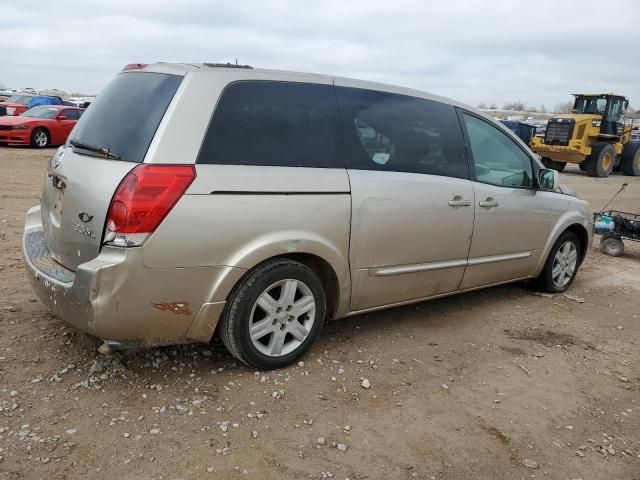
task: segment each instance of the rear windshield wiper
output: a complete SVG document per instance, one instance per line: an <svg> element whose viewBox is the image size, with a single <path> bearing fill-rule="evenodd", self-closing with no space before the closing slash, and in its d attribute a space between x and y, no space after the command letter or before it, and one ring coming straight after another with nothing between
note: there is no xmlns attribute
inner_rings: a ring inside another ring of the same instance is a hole
<svg viewBox="0 0 640 480"><path fill-rule="evenodd" d="M98 153L110 159L121 160L121 157L115 154L111 153L108 147L101 147L94 145L89 144L79 141L73 139L68 142L73 146L85 150L96 153Z"/></svg>

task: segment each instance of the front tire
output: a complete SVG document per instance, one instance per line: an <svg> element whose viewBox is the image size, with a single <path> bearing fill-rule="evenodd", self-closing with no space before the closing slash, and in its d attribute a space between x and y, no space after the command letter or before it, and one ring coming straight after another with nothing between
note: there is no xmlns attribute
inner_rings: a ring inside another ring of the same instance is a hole
<svg viewBox="0 0 640 480"><path fill-rule="evenodd" d="M640 142L636 141L630 141L624 145L621 158L621 169L624 174L630 176L640 176Z"/></svg>
<svg viewBox="0 0 640 480"><path fill-rule="evenodd" d="M301 263L286 259L280 259L267 262L251 271L235 288L226 304L220 324L220 335L224 345L234 357L251 367L265 370L284 367L303 355L320 333L326 315L326 297L321 281L313 271Z"/></svg>
<svg viewBox="0 0 640 480"><path fill-rule="evenodd" d="M42 128L37 128L32 132L31 139L31 145L36 148L44 148L48 146L50 142L50 138L48 132Z"/></svg>
<svg viewBox="0 0 640 480"><path fill-rule="evenodd" d="M608 177L611 173L615 164L616 158L615 150L611 144L605 143L596 143L592 148L592 152L584 161L587 175L601 178Z"/></svg>
<svg viewBox="0 0 640 480"><path fill-rule="evenodd" d="M581 246L578 238L573 232L565 231L557 240L551 250L541 273L536 280L538 288L549 293L560 293L566 291L572 284L578 271L581 255Z"/></svg>

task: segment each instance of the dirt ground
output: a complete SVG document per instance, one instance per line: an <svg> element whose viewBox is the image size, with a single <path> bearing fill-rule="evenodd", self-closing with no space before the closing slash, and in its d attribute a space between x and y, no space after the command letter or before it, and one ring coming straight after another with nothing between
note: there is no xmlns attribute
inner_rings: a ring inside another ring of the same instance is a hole
<svg viewBox="0 0 640 480"><path fill-rule="evenodd" d="M331 322L302 363L279 371L257 373L235 362L219 343L156 349L128 353L119 357L100 357L91 340L52 316L33 294L22 271L21 236L25 211L38 202L46 161L55 151L0 147L0 384L0 479L277 479L332 478L341 479L640 479L640 247L628 242L625 257L611 259L592 249L568 295L538 296L525 284L507 286ZM576 168L569 168L560 177L598 210L623 181L631 184L614 204L620 209L640 211L640 179L614 175L606 179L587 178ZM371 389L362 388L362 379L370 380Z"/></svg>

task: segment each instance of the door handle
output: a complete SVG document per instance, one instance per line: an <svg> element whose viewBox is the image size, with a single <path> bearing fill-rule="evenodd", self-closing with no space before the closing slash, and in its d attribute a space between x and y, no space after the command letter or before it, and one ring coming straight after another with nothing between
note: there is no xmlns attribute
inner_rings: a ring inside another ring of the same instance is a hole
<svg viewBox="0 0 640 480"><path fill-rule="evenodd" d="M467 200L463 199L463 197L459 195L455 195L452 199L448 201L448 205L452 207L458 207L471 206L471 202Z"/></svg>
<svg viewBox="0 0 640 480"><path fill-rule="evenodd" d="M485 201L481 201L479 202L479 206L485 208L491 208L499 206L499 202L491 197L488 197Z"/></svg>

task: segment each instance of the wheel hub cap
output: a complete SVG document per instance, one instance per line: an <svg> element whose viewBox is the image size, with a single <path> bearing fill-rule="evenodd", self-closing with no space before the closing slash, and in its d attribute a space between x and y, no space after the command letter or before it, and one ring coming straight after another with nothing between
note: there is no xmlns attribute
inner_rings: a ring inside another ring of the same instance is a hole
<svg viewBox="0 0 640 480"><path fill-rule="evenodd" d="M555 285L560 288L565 287L570 281L576 269L577 264L578 254L576 246L573 242L567 240L557 251L554 260L552 270L552 278Z"/></svg>
<svg viewBox="0 0 640 480"><path fill-rule="evenodd" d="M316 308L315 298L309 287L301 281L293 279L285 279L271 285L259 295L252 309L249 325L249 333L252 344L260 352L265 355L274 357L286 355L298 348L306 340L315 322Z"/></svg>

